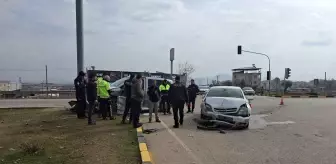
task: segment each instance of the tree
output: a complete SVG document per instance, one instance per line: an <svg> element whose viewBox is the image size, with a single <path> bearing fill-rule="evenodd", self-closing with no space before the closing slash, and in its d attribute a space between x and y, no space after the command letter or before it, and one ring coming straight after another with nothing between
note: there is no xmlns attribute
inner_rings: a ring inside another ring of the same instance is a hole
<svg viewBox="0 0 336 164"><path fill-rule="evenodd" d="M226 86L232 86L233 85L232 81L228 80L224 81L223 82L222 80L221 85Z"/></svg>
<svg viewBox="0 0 336 164"><path fill-rule="evenodd" d="M276 91L278 91L279 85L281 81L279 77L274 78L273 80L275 84Z"/></svg>
<svg viewBox="0 0 336 164"><path fill-rule="evenodd" d="M191 79L191 74L195 72L195 67L191 64L186 61L187 62L181 63L179 63L178 66L178 74L186 74L187 76L187 81L188 83Z"/></svg>
<svg viewBox="0 0 336 164"><path fill-rule="evenodd" d="M246 86L246 83L244 79L240 81L240 87L242 88Z"/></svg>
<svg viewBox="0 0 336 164"><path fill-rule="evenodd" d="M284 88L284 92L286 92L288 88L290 88L292 86L293 82L291 81L286 80L285 82L285 86L284 83L284 81L281 82L281 84Z"/></svg>

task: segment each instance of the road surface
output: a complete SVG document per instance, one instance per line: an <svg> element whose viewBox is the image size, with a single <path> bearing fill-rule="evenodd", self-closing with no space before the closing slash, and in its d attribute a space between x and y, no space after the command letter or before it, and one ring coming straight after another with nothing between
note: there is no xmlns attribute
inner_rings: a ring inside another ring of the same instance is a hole
<svg viewBox="0 0 336 164"><path fill-rule="evenodd" d="M217 131L204 131L196 129L196 124L191 120L195 117L199 117L199 106L200 100L197 101L197 108L195 114L186 114L184 126L177 129L172 129L173 121L172 116L161 116L162 123L153 123L144 125L145 128L159 128L159 131L145 136L153 159L156 164L252 164L329 164L336 163L336 132L335 128L336 122L336 99L330 98L291 98L285 99L285 105L279 108L280 99L268 97L256 97L253 101L252 117L249 129L240 131L226 131L226 134L222 134Z"/></svg>

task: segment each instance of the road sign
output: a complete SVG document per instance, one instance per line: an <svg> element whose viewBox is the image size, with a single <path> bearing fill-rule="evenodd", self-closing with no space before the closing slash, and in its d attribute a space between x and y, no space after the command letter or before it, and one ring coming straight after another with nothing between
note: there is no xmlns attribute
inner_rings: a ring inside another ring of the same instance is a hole
<svg viewBox="0 0 336 164"><path fill-rule="evenodd" d="M174 58L175 50L176 49L172 48L170 50L170 61L174 61Z"/></svg>

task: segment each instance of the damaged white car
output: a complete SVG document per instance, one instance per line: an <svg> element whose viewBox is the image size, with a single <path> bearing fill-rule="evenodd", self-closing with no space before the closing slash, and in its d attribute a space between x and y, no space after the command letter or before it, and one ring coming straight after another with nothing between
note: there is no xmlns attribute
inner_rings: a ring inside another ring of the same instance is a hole
<svg viewBox="0 0 336 164"><path fill-rule="evenodd" d="M228 86L216 86L211 88L204 97L201 106L201 119L206 120L220 126L231 126L234 128L240 128L245 129L249 127L249 123L251 112L251 105L250 103L253 97L245 97L244 93L240 87Z"/></svg>

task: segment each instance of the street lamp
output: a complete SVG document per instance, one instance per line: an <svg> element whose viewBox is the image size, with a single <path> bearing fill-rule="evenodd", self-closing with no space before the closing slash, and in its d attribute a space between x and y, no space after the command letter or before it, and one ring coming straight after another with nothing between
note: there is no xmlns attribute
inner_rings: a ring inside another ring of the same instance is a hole
<svg viewBox="0 0 336 164"><path fill-rule="evenodd" d="M262 55L267 57L269 62L269 70L267 72L267 79L269 82L269 95L271 90L270 88L271 86L271 76L270 63L270 59L268 55L261 53L251 51L243 50L241 45L238 45L237 52L239 56L240 54L241 56L242 52L246 52L249 53Z"/></svg>
<svg viewBox="0 0 336 164"><path fill-rule="evenodd" d="M76 34L77 52L77 72L76 74L81 71L84 71L84 58L83 51L84 53L83 46L84 48L83 41L83 15L82 4L83 4L82 0L76 0Z"/></svg>

